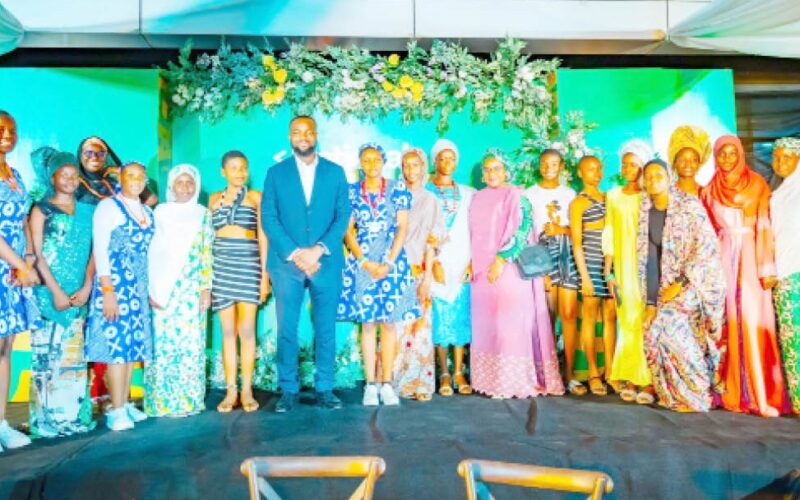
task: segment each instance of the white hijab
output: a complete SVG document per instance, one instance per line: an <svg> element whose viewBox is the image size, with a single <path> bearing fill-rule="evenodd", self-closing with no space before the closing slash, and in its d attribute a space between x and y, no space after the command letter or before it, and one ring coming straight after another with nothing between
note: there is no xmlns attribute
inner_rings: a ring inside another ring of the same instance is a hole
<svg viewBox="0 0 800 500"><path fill-rule="evenodd" d="M775 243L777 277L783 279L800 272L800 219L797 215L797 208L800 203L800 164L794 172L784 179L782 183L772 194L770 202L770 207ZM800 139L784 139L776 143L775 147L783 147L800 155Z"/></svg>
<svg viewBox="0 0 800 500"><path fill-rule="evenodd" d="M198 203L201 184L199 171L193 165L181 164L172 168L168 174L167 189L167 202L159 205L154 209L155 231L150 247L148 256L149 268L149 289L151 298L162 307L166 305L188 259L191 248L197 236L203 230L203 220L207 213L207 209ZM196 187L193 197L185 203L175 202L174 183L181 174L188 174L194 179Z"/></svg>

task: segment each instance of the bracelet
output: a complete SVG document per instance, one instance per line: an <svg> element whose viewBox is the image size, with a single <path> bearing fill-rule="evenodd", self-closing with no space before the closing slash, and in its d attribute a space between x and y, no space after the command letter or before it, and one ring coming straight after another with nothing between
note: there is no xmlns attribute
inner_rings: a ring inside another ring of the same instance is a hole
<svg viewBox="0 0 800 500"><path fill-rule="evenodd" d="M610 273L604 277L605 281L615 280L616 278L614 274L612 273Z"/></svg>
<svg viewBox="0 0 800 500"><path fill-rule="evenodd" d="M31 270L30 266L26 265L25 268L17 268L16 270L16 274L18 278L23 278L28 275Z"/></svg>
<svg viewBox="0 0 800 500"><path fill-rule="evenodd" d="M395 261L393 261L389 260L383 263L389 266L390 270L394 269L395 265Z"/></svg>
<svg viewBox="0 0 800 500"><path fill-rule="evenodd" d="M113 285L107 285L109 286L102 285L100 288L101 292L105 293L108 292L115 292L115 289Z"/></svg>
<svg viewBox="0 0 800 500"><path fill-rule="evenodd" d="M25 259L29 257L31 257L35 259L37 258L35 254L33 253L27 253L22 257Z"/></svg>
<svg viewBox="0 0 800 500"><path fill-rule="evenodd" d="M363 264L368 260L363 256L357 259L357 263L359 267L363 267Z"/></svg>

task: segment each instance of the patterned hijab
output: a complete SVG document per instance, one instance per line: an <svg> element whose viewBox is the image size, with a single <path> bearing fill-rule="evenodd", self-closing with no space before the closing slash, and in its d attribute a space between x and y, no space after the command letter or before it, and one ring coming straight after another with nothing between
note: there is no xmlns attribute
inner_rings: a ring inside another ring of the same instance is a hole
<svg viewBox="0 0 800 500"><path fill-rule="evenodd" d="M49 146L45 146L37 149L31 155L31 159L34 171L37 177L37 181L36 188L31 192L31 196L34 200L39 201L53 196L55 192L52 182L53 175L62 167L66 165L72 165L79 169L76 157L69 153L59 151Z"/></svg>
<svg viewBox="0 0 800 500"><path fill-rule="evenodd" d="M707 161L711 153L710 141L706 132L702 129L698 127L690 125L684 125L675 129L670 138L668 149L669 161L674 165L677 154L684 149L689 148L695 151L699 155L701 165Z"/></svg>

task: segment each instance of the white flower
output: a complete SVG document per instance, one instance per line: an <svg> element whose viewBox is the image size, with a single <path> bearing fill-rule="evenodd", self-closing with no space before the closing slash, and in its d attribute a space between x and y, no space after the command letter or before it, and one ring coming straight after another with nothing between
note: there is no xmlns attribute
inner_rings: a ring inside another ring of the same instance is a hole
<svg viewBox="0 0 800 500"><path fill-rule="evenodd" d="M551 147L563 153L565 153L565 148L563 143L558 141L552 143Z"/></svg>
<svg viewBox="0 0 800 500"><path fill-rule="evenodd" d="M541 101L545 101L549 98L549 94L545 87L541 86L536 86L535 89L535 95L537 99Z"/></svg>
<svg viewBox="0 0 800 500"><path fill-rule="evenodd" d="M533 80L535 75L533 70L529 64L527 64L522 66L517 69L516 74L517 78L529 83Z"/></svg>
<svg viewBox="0 0 800 500"><path fill-rule="evenodd" d="M348 69L343 69L342 68L341 73L344 79L349 79L350 77L350 73Z"/></svg>
<svg viewBox="0 0 800 500"><path fill-rule="evenodd" d="M466 71L463 70L459 70L457 74L459 78L463 79L467 77L467 75Z"/></svg>
<svg viewBox="0 0 800 500"><path fill-rule="evenodd" d="M311 83L314 79L314 74L310 71L304 71L301 76L302 81L306 83Z"/></svg>
<svg viewBox="0 0 800 500"><path fill-rule="evenodd" d="M567 142L574 147L578 145L583 142L584 138L582 131L578 130L571 130L567 135Z"/></svg>
<svg viewBox="0 0 800 500"><path fill-rule="evenodd" d="M218 66L220 63L220 58L218 55L214 55L210 57L212 65L214 66Z"/></svg>
<svg viewBox="0 0 800 500"><path fill-rule="evenodd" d="M467 90L465 86L459 86L455 93L455 97L461 99L459 98L463 98L467 94Z"/></svg>
<svg viewBox="0 0 800 500"><path fill-rule="evenodd" d="M204 92L202 88L198 88L197 90L196 88L195 94L198 98L199 97L203 96Z"/></svg>

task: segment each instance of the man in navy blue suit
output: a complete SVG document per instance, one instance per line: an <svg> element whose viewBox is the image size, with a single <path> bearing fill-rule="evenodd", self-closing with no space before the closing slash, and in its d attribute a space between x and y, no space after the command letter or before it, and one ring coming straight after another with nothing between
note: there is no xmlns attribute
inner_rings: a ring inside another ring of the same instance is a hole
<svg viewBox="0 0 800 500"><path fill-rule="evenodd" d="M290 121L289 134L293 155L268 169L262 196L262 224L269 241L267 265L276 302L278 329L277 353L279 384L283 393L275 408L280 413L292 410L298 402L298 323L306 287L310 292L312 323L315 335L315 385L318 406L331 409L341 408L342 403L333 393L336 348L335 337L337 307L342 285L342 271L344 264L342 244L351 213L347 181L342 167L319 156L316 151L317 132L315 120L308 116L297 116Z"/></svg>

